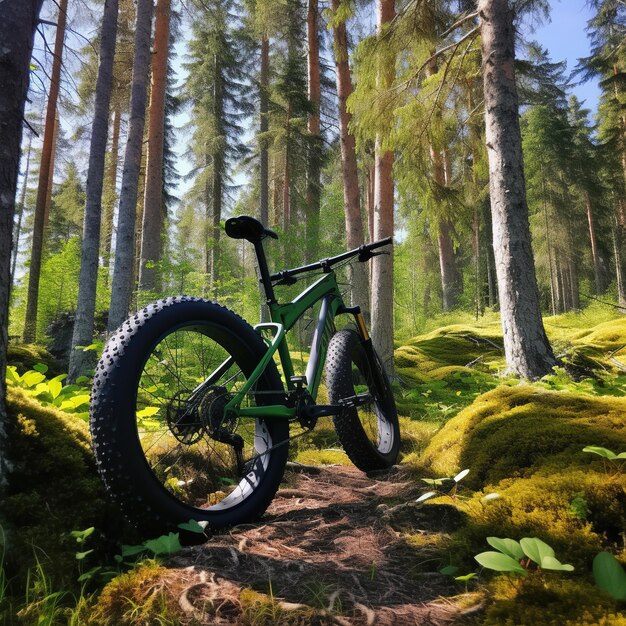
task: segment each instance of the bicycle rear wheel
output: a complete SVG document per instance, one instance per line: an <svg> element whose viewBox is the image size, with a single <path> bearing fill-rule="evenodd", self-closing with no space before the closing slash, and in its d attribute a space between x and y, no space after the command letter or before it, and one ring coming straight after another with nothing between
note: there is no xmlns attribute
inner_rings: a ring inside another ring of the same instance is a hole
<svg viewBox="0 0 626 626"><path fill-rule="evenodd" d="M358 334L350 329L343 329L334 334L329 344L326 366L326 378L330 404L340 404L347 399L360 397L359 406L346 406L333 420L340 441L350 460L362 471L369 471L388 468L396 462L400 446L400 435L398 419L395 403L389 381L375 352L376 363L372 363L368 357ZM374 381L373 368L378 368L383 386L380 390Z"/></svg>
<svg viewBox="0 0 626 626"><path fill-rule="evenodd" d="M108 343L97 367L92 390L91 431L98 469L108 489L127 517L144 532L163 532L191 519L208 522L211 527L219 528L253 520L263 513L271 501L281 480L287 458L289 427L287 421L273 421L225 415L224 406L243 385L267 349L261 337L240 317L218 304L188 297L177 297L160 301L150 305L125 322ZM251 405L281 404L285 398L281 380L275 364L271 362L245 400Z"/></svg>

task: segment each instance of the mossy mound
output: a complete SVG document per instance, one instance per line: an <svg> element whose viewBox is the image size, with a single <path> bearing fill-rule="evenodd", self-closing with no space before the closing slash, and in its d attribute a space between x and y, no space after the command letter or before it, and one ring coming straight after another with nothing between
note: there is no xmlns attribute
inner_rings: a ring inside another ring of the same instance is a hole
<svg viewBox="0 0 626 626"><path fill-rule="evenodd" d="M14 464L11 481L2 505L2 522L8 534L6 566L21 579L37 559L54 564L49 570L56 588L72 588L79 573L74 555L78 546L69 533L74 530L82 530L94 526L97 530L90 538L88 548L103 549L105 540L102 531L120 528L120 520L108 503L101 480L97 474L90 446L87 425L79 419L50 407L44 407L18 389L9 388L7 398L9 421L10 458Z"/></svg>
<svg viewBox="0 0 626 626"><path fill-rule="evenodd" d="M567 359L575 365L596 369L601 368L620 369L617 363L626 364L625 358L626 354L626 319L622 318L604 322L590 329L579 331L570 337L571 346L566 353Z"/></svg>
<svg viewBox="0 0 626 626"><path fill-rule="evenodd" d="M626 626L626 613L618 609L613 602L599 594L597 588L586 582L564 579L557 575L542 579L537 576L530 576L523 580L512 580L504 576L494 580L490 586L496 600L486 609L484 618L480 623L485 626Z"/></svg>
<svg viewBox="0 0 626 626"><path fill-rule="evenodd" d="M593 455L582 453L582 448L588 445L596 445L619 451L626 449L626 399L550 391L526 384L512 386L501 386L483 395L453 418L433 437L423 456L423 462L433 473L448 476L459 469L468 468L472 471L466 481L471 487L480 488L507 478L530 476L541 467L557 473L568 467L574 466L586 469L597 466L599 460Z"/></svg>
<svg viewBox="0 0 626 626"><path fill-rule="evenodd" d="M556 573L532 574L523 581L512 582L507 576L494 578L489 586L496 600L487 610L485 624L515 624L521 626L539 624L618 624L625 617L608 598L604 598L590 585L592 559L600 550L607 549L623 559L626 555L622 532L626 525L626 475L597 456L581 451L587 445L601 446L620 452L626 449L626 399L549 391L535 385L522 384L512 387L502 386L485 394L451 420L434 436L421 459L422 467L439 476L449 476L466 467L471 472L463 482L465 498L456 499L458 508L467 515L467 523L450 537L449 552L455 555L454 564L466 569L475 568L474 555L489 549L485 539L490 536L514 538L538 537L553 547L559 560L575 566L573 574ZM497 499L486 501L484 495L498 493ZM508 589L508 595L502 596L502 588ZM445 500L440 497L429 507ZM465 487L477 490L469 494ZM554 605L554 615L547 608ZM578 596L587 598L579 603Z"/></svg>
<svg viewBox="0 0 626 626"><path fill-rule="evenodd" d="M478 328L474 326L457 324L444 327L433 331L427 334L415 337L406 342L395 351L395 360L398 370L415 368L424 373L446 366L465 366L478 359L485 362L497 360L501 360L503 354L501 329L490 326L483 328Z"/></svg>
<svg viewBox="0 0 626 626"><path fill-rule="evenodd" d="M23 374L25 371L33 369L34 365L41 363L48 367L47 376L51 378L64 372L61 367L53 355L43 347L37 344L9 344L7 351L7 363L16 367L19 374Z"/></svg>
<svg viewBox="0 0 626 626"><path fill-rule="evenodd" d="M175 597L168 592L165 583L168 569L153 561L147 561L140 564L130 571L115 578L105 586L86 621L89 626L116 626L124 624L159 624L167 626L181 623L179 619L180 609Z"/></svg>

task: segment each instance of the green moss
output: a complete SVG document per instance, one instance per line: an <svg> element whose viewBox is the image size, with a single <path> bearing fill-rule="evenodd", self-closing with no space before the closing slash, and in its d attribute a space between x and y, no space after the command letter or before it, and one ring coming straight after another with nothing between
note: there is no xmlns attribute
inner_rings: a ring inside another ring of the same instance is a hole
<svg viewBox="0 0 626 626"><path fill-rule="evenodd" d="M7 351L7 363L16 367L19 374L23 374L25 371L33 369L34 365L42 363L48 367L47 376L50 378L63 373L61 368L54 357L44 348L37 344L9 344Z"/></svg>
<svg viewBox="0 0 626 626"><path fill-rule="evenodd" d="M489 586L495 601L487 607L482 625L488 626L626 626L626 613L619 611L614 602L600 596L597 589L585 581L567 579L557 575L547 574L543 577L535 576L514 580L504 576L496 578Z"/></svg>
<svg viewBox="0 0 626 626"><path fill-rule="evenodd" d="M581 452L585 445L597 445L620 450L626 448L626 399L549 391L531 385L521 384L514 387L502 386L477 398L475 402L449 421L433 438L425 452L422 462L436 474L447 475L464 468L472 469L465 483L476 488L507 478L529 476L542 466L550 466L556 473L569 466L596 467L599 462L590 455Z"/></svg>
<svg viewBox="0 0 626 626"><path fill-rule="evenodd" d="M331 465L335 464L348 465L350 462L345 452L339 449L308 449L301 452L296 456L295 461L306 465Z"/></svg>
<svg viewBox="0 0 626 626"><path fill-rule="evenodd" d="M490 361L502 361L502 341L500 328L491 327L478 329L474 326L457 324L443 327L426 334L412 338L396 350L395 357L398 368L416 368L421 372L429 372L440 367L449 366L465 366L477 359L485 362Z"/></svg>
<svg viewBox="0 0 626 626"><path fill-rule="evenodd" d="M14 466L11 483L2 505L2 522L8 533L7 567L23 576L28 568L33 567L35 547L39 559L54 565L50 570L54 585L70 587L78 576L75 558L76 543L68 532L95 526L98 532L90 538L90 548L102 547L104 540L101 530L119 527L119 520L108 504L101 481L98 476L90 447L87 426L81 420L50 407L44 407L18 389L8 388L7 403L10 428L9 438L10 446L9 454Z"/></svg>
<svg viewBox="0 0 626 626"><path fill-rule="evenodd" d="M163 580L169 570L153 561L146 561L128 573L118 576L105 586L93 608L86 624L90 626L123 626L157 624L161 626L173 626L181 623L181 611L175 597L168 593Z"/></svg>
<svg viewBox="0 0 626 626"><path fill-rule="evenodd" d="M618 451L626 450L626 399L545 390L536 385L520 384L516 386L502 386L483 395L443 426L431 441L421 459L422 467L434 475L449 476L467 467L471 471L462 484L476 491L457 500L457 507L467 515L467 523L451 535L448 550L454 557L453 563L464 568L475 569L474 555L488 549L486 537L539 537L554 548L559 559L576 567L571 575L547 573L513 583L506 575L493 578L489 588L495 599L486 612L486 624L513 624L521 626L539 624L619 624L625 617L610 599L599 597L598 591L589 585L592 559L600 550L608 549L619 555L623 550L623 530L626 526L626 475L605 464L601 457L581 452L586 445L599 445ZM484 501L483 496L495 492L499 499Z"/></svg>

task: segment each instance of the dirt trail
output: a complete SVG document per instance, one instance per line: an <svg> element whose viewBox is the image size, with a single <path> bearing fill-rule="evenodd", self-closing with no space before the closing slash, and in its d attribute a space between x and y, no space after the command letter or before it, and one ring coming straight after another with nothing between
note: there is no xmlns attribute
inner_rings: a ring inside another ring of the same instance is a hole
<svg viewBox="0 0 626 626"><path fill-rule="evenodd" d="M435 556L406 543L406 533L448 532L460 522L459 515L453 507L443 507L427 520L419 505L413 504L418 486L398 469L368 477L352 467L329 466L298 471L292 466L268 511L259 523L239 526L228 533L214 536L207 544L186 549L168 562L173 575L177 572L181 609L197 622L211 624L336 624L355 626L374 624L387 625L437 625L457 622L461 616L458 604L449 599L460 591L451 578L438 573L439 561L435 558L430 573L423 563ZM246 588L268 593L270 584L275 608L274 616L246 614L240 592Z"/></svg>

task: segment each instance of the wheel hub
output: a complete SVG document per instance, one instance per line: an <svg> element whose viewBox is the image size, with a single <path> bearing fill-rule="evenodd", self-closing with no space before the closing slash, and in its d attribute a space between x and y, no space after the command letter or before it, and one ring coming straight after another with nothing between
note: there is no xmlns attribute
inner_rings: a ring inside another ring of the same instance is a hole
<svg viewBox="0 0 626 626"><path fill-rule="evenodd" d="M191 445L196 442L202 437L203 429L203 423L197 406L194 406L189 400L190 392L186 390L181 390L174 395L168 404L166 414L169 429L177 440L186 445Z"/></svg>

